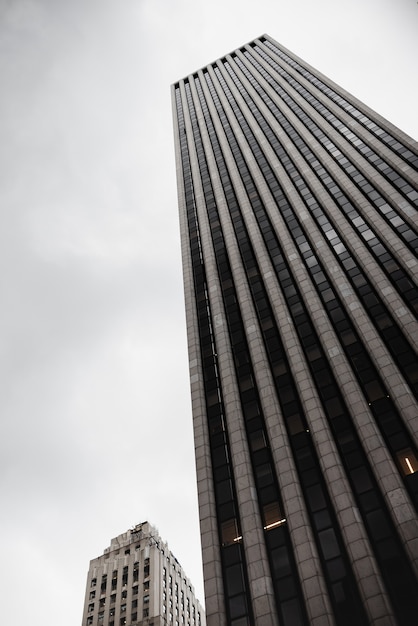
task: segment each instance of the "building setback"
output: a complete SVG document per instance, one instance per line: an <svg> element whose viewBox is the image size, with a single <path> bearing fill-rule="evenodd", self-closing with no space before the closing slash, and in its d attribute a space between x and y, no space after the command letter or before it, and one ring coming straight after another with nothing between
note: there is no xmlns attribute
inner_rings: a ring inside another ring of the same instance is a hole
<svg viewBox="0 0 418 626"><path fill-rule="evenodd" d="M266 35L172 85L172 92L200 516L208 626L327 626L416 626L418 618L417 436L418 428L418 329L417 144L387 121Z"/></svg>
<svg viewBox="0 0 418 626"><path fill-rule="evenodd" d="M102 555L91 561L87 581L82 626L205 626L206 622L204 612L194 594L194 589L179 563L159 536L157 531L147 521L111 540L111 544Z"/></svg>

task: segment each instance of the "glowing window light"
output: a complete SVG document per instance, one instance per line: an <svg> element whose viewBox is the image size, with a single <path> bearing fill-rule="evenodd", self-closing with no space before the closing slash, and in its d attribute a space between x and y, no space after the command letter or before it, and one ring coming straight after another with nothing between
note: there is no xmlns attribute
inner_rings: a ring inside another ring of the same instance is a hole
<svg viewBox="0 0 418 626"><path fill-rule="evenodd" d="M286 518L284 518L272 523L265 526L264 527L265 530L269 530L270 529L281 525L286 522Z"/></svg>
<svg viewBox="0 0 418 626"><path fill-rule="evenodd" d="M405 461L408 468L411 474L416 472L414 470L412 465L408 457L405 457Z"/></svg>

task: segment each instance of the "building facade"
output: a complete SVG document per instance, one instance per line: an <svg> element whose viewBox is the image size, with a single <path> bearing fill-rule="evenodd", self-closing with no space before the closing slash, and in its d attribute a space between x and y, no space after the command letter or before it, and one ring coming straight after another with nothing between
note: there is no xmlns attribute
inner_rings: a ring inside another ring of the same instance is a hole
<svg viewBox="0 0 418 626"><path fill-rule="evenodd" d="M111 544L102 555L92 560L88 571L82 626L205 626L205 617L203 609L194 594L194 589L179 563L155 530L147 521L111 540Z"/></svg>
<svg viewBox="0 0 418 626"><path fill-rule="evenodd" d="M173 85L172 90L182 246L207 619L208 626L270 626L335 625L412 626L418 624L418 528L417 523L418 485L417 437L418 433L417 144L395 127L265 34Z"/></svg>

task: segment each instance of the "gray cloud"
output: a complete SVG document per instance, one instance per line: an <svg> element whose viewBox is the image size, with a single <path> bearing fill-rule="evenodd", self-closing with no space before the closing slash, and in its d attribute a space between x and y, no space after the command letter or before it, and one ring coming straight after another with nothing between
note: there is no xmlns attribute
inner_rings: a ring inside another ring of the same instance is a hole
<svg viewBox="0 0 418 626"><path fill-rule="evenodd" d="M413 135L417 134L414 87L410 82L417 44L413 27L417 6L411 2L364 0L340 6L329 0L294 4L263 0L256 6L247 0L209 3L187 0L73 0L4 0L0 5L0 77L3 95L0 105L0 286L2 298L0 334L1 416L0 482L6 566L2 568L3 620L19 624L72 626L80 623L88 561L100 553L110 539L145 518L157 525L202 595L196 497L179 246L169 84L266 31ZM22 571L29 575L23 586Z"/></svg>

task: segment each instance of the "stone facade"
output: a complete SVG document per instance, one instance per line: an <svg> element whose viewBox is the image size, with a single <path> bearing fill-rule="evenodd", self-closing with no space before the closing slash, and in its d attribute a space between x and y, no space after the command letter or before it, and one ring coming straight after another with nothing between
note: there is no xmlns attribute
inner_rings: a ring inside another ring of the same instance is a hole
<svg viewBox="0 0 418 626"><path fill-rule="evenodd" d="M105 549L103 555L91 560L87 580L82 626L168 626L205 626L205 617L203 609L194 594L194 589L179 563L166 544L160 538L157 531L147 521L111 540L111 545Z"/></svg>
<svg viewBox="0 0 418 626"><path fill-rule="evenodd" d="M263 36L172 85L172 90L193 415L208 626L271 626L334 625L414 626L418 612L418 530L416 512L418 504L418 380L417 143L267 35Z"/></svg>

